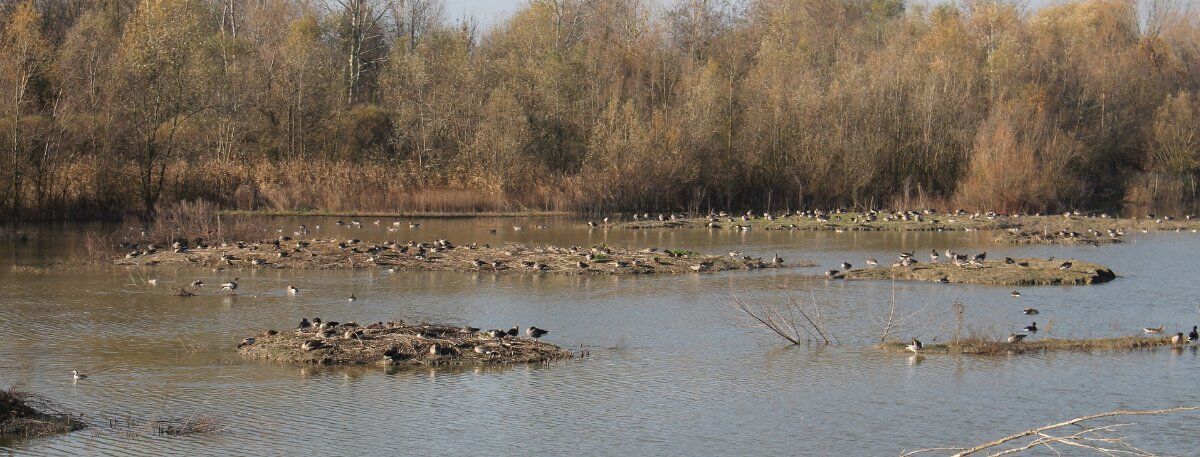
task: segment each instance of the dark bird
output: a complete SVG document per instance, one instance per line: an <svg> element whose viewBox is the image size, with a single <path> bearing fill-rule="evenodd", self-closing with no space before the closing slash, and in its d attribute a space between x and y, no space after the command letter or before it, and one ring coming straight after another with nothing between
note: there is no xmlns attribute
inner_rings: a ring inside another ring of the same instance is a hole
<svg viewBox="0 0 1200 457"><path fill-rule="evenodd" d="M532 326L531 326L526 329L526 334L530 337L535 339L535 340L549 333L547 330L542 329Z"/></svg>

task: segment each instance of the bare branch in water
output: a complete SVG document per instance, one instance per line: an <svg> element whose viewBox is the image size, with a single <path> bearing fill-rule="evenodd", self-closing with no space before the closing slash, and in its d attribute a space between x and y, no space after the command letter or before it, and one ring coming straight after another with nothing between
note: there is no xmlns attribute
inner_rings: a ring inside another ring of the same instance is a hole
<svg viewBox="0 0 1200 457"><path fill-rule="evenodd" d="M811 309L807 310L799 303L784 289L787 300L785 304L771 304L761 301L755 303L749 296L743 299L731 293L731 302L733 306L749 316L755 321L795 346L804 342L820 339L825 345L832 344L831 337L836 340L829 331L825 328L818 303L814 295Z"/></svg>
<svg viewBox="0 0 1200 457"><path fill-rule="evenodd" d="M941 447L902 452L900 457L944 451L959 451L953 457L968 456L1024 438L1033 437L1037 438L1022 445L994 452L988 455L993 457L1014 454L1043 447L1053 452L1059 452L1051 445L1059 444L1083 449L1103 455L1153 456L1154 454L1136 447L1128 442L1128 437L1116 437L1104 435L1117 429L1132 424L1114 424L1099 426L1087 426L1082 430L1068 435L1052 436L1050 431L1073 425L1084 427L1081 423L1107 417L1142 415L1159 415L1190 411L1200 410L1200 406L1182 406L1173 408L1153 410L1119 410L1079 417L1072 419L1031 429L971 447Z"/></svg>

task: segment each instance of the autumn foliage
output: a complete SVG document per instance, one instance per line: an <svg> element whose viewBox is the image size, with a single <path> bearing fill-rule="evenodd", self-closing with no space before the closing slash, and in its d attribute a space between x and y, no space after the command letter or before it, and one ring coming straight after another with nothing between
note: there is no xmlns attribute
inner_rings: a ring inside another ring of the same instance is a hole
<svg viewBox="0 0 1200 457"><path fill-rule="evenodd" d="M1200 194L1200 15L1190 2L1085 0L1031 9L1003 0L975 0L931 7L894 0L530 0L510 17L491 20L483 30L471 20L450 19L438 0L37 0L0 5L0 216L7 218L94 218L151 213L160 202L202 198L230 209L405 211L771 209L842 205L881 207L926 204L981 209L1034 211L1190 200Z"/></svg>

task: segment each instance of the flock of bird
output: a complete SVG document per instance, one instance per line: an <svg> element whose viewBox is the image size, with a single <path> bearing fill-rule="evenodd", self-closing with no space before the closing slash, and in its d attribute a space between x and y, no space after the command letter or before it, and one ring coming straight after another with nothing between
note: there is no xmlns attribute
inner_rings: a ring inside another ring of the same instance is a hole
<svg viewBox="0 0 1200 457"><path fill-rule="evenodd" d="M747 222L761 218L770 221L786 217L808 218L820 222L829 222L833 215L850 214L848 210L840 208L832 210L806 210L756 213L749 211L735 216L725 211L716 212L710 211L705 217L708 226L715 229L721 221L732 223ZM923 222L931 219L939 213L932 209L889 212L871 210L849 217L852 223L874 222L878 220ZM959 267L982 266L987 256L986 252L973 255L960 254L947 249L944 254L932 249L929 255L930 263L937 263L944 259ZM979 219L992 220L1003 217L1016 218L1029 215L1024 213L1004 214L993 212L970 212L961 209L945 213L948 222L956 222L959 217L974 221ZM687 213L660 213L652 216L648 213L633 213L632 220L674 221L688 219ZM125 256L130 258L154 253L161 248L152 242L142 251L138 243L122 243L121 247L134 249ZM1171 337L1172 344L1179 345L1200 341L1196 327L1186 336L1180 331ZM919 263L912 252L901 252L891 267L907 267ZM1028 335L1038 332L1037 322L1021 329L1028 333L1011 333L1006 340L1010 343L1022 342ZM337 327L338 323L304 318L298 329ZM507 330L494 329L484 332L494 338L512 337L519 335L519 328L515 326ZM1078 211L1062 213L1063 218L1090 218L1110 219L1108 213L1084 214ZM1104 233L1088 228L1089 233L1097 236L1103 234L1114 239L1126 235L1122 228L1108 228ZM839 269L826 270L826 276L832 278L842 276L854 266L848 262L842 262ZM599 222L590 219L586 225L591 229L609 227L615 220L606 216ZM220 284L220 290L232 294L239 288L239 277ZM526 329L526 335L537 340L549 332L532 326ZM349 221L337 220L335 225L348 228L362 228L363 223L356 219ZM924 347L920 340L914 336L906 348L918 354ZM488 262L476 258L471 264L477 268L491 267L498 268L497 261ZM1145 217L1159 224L1175 220L1172 216L1158 217L1152 213ZM175 242L172 246L173 252L180 253L188 251L186 243ZM1163 326L1143 329L1146 334L1161 334L1165 330ZM1028 263L1005 257L1004 262L1027 268ZM302 223L294 235L307 235L311 230ZM1057 235L1067 237L1077 237L1081 234L1064 229ZM297 295L301 290L289 284L286 289L287 295ZM1073 258L1058 265L1061 270L1071 270ZM1028 306L1022 311L1026 315L1039 315L1039 310ZM879 267L879 261L869 256L865 263L870 267ZM77 381L88 378L85 374L72 370L73 379ZM387 230L394 231L403 226L403 222L395 221ZM775 265L782 265L783 259L776 254L770 261ZM421 223L408 222L408 228L414 230L421 228ZM589 264L581 259L575 266L582 269L588 268ZM425 252L425 245L416 245L418 256ZM195 280L190 284L194 287L204 286L203 280ZM1013 290L1010 295L1015 298L1021 297L1020 291ZM740 252L730 251L730 257L741 257ZM524 230L524 226L511 226L514 231ZM527 266L533 268L546 268L536 263ZM352 293L347 301L353 302L358 299ZM150 285L157 285L157 279L147 280ZM534 225L539 229L546 229L549 225ZM749 229L749 225L734 225L739 228ZM495 234L499 229L491 228L488 233ZM480 329L464 327L474 333ZM593 253L588 253L587 261L592 260ZM1195 216L1187 215L1185 219L1192 220ZM380 225L382 221L376 220L374 225ZM315 229L320 230L321 226L316 224ZM1040 212L1032 216L1043 216ZM940 282L948 282L945 277Z"/></svg>

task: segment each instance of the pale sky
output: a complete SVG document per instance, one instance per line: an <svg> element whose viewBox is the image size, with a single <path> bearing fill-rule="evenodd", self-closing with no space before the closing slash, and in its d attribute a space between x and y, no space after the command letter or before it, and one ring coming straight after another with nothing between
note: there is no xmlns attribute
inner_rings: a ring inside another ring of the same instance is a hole
<svg viewBox="0 0 1200 457"><path fill-rule="evenodd" d="M512 14L525 0L446 0L446 16L452 21L466 17L474 17L481 26L488 26L496 23L498 19L504 18Z"/></svg>

